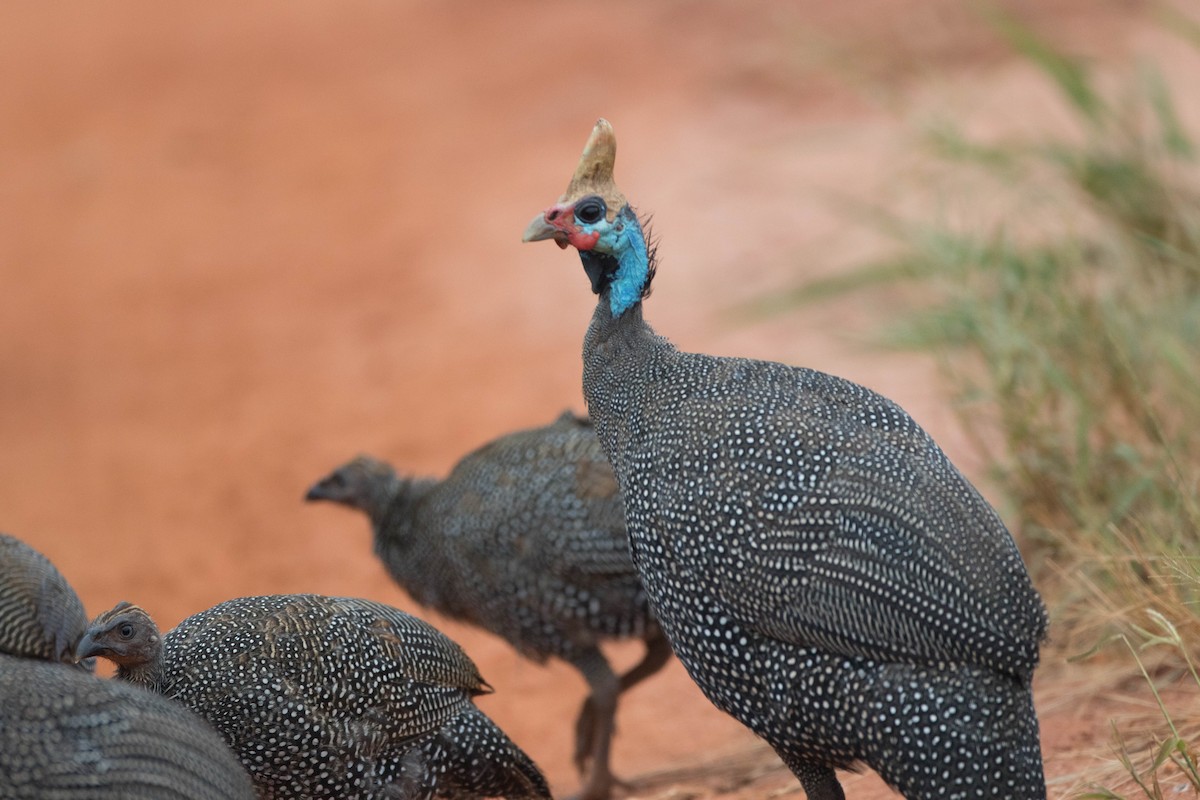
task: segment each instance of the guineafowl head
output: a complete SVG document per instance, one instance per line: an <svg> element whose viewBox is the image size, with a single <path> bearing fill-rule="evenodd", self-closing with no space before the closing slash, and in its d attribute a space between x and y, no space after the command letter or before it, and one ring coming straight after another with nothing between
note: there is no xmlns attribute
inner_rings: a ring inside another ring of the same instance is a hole
<svg viewBox="0 0 1200 800"><path fill-rule="evenodd" d="M93 657L103 657L126 669L136 669L156 662L161 653L162 643L160 631L148 613L139 606L123 601L112 609L101 614L93 620L76 648L76 658L81 661Z"/></svg>
<svg viewBox="0 0 1200 800"><path fill-rule="evenodd" d="M602 118L595 125L567 190L556 203L534 218L522 236L525 242L553 239L561 247L574 246L578 251L594 292L602 296L607 294L613 317L619 316L648 296L655 269L654 249L637 216L613 180L616 142L612 126Z"/></svg>
<svg viewBox="0 0 1200 800"><path fill-rule="evenodd" d="M385 462L366 455L360 455L322 478L310 487L305 496L306 501L326 501L335 502L367 513L373 520L382 517L399 488L400 480L393 468Z"/></svg>

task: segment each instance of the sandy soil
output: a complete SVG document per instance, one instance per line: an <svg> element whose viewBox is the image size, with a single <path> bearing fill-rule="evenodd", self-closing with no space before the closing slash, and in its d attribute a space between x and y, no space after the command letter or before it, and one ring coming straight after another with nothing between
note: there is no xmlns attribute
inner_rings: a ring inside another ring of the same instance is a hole
<svg viewBox="0 0 1200 800"><path fill-rule="evenodd" d="M303 489L332 466L364 450L415 473L441 474L465 451L503 432L547 422L566 406L581 409L578 348L593 302L574 256L518 242L523 225L561 191L595 117L608 116L622 141L617 178L641 209L653 211L663 260L647 316L682 348L772 358L844 374L899 400L969 471L976 467L937 387L935 368L918 357L863 346L883 305L850 299L767 320L735 321L730 309L802 278L834 271L879 247L878 238L854 221L846 203L889 202L913 168L914 117L952 107L987 130L1030 130L1052 113L1049 95L957 2L732 3L495 4L292 0L257 4L7 4L0 12L0 505L0 526L46 552L74 582L91 613L128 598L154 611L165 626L233 595L304 591L371 596L420 613L371 558L364 521L336 508L304 506ZM797 784L745 730L710 707L676 664L624 702L613 764L644 798L800 796ZM543 767L558 793L575 789L567 732L584 686L567 667L530 665L490 636L432 617L470 652L498 692L481 703ZM1078 754L1107 740L1109 712L1063 663L1048 663L1037 681L1052 795L1061 796L1089 767ZM1138 2L1013 3L1071 46L1113 62L1160 40ZM846 777L851 798L892 796L873 775ZM615 658L628 664L637 648L614 646Z"/></svg>

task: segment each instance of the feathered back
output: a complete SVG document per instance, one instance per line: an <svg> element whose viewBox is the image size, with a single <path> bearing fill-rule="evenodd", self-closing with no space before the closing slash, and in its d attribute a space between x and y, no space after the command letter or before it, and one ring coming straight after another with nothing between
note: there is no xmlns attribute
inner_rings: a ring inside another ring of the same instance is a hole
<svg viewBox="0 0 1200 800"><path fill-rule="evenodd" d="M0 655L0 797L16 800L253 800L255 796L247 773L217 733L200 718L176 702L119 682L101 679L61 665Z"/></svg>
<svg viewBox="0 0 1200 800"><path fill-rule="evenodd" d="M65 578L44 555L15 537L0 533L0 652L20 657L54 661L73 662L75 646L85 631L88 623L82 602Z"/></svg>

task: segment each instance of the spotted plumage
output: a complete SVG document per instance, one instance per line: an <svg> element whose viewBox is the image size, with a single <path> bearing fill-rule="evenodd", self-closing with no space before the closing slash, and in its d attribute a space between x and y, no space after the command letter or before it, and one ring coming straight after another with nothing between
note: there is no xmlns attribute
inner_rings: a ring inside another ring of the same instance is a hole
<svg viewBox="0 0 1200 800"><path fill-rule="evenodd" d="M0 652L20 657L74 663L74 647L87 627L88 622L83 605L75 591L58 570L44 555L15 537L0 532L0 622Z"/></svg>
<svg viewBox="0 0 1200 800"><path fill-rule="evenodd" d="M810 798L832 800L844 797L833 770L867 763L908 798L1045 798L1045 788L1030 683L1047 623L1044 608L1011 537L995 512L916 423L897 405L868 389L820 372L768 362L681 352L644 323L641 301L654 271L639 222L611 181L615 144L609 124L598 122L568 193L529 225L525 240L551 239L577 247L599 301L584 342L583 388L591 417L622 488L633 557L667 637L686 668L711 701L768 740L799 778Z"/></svg>
<svg viewBox="0 0 1200 800"><path fill-rule="evenodd" d="M118 666L118 678L158 691L198 712L220 732L249 771L260 798L403 798L549 798L544 778L530 760L473 704L472 697L491 691L462 649L431 626L394 608L367 600L309 595L283 595L233 599L184 620L163 636L144 609L124 603L96 618L80 644L80 652L112 659Z"/></svg>
<svg viewBox="0 0 1200 800"><path fill-rule="evenodd" d="M527 657L540 662L552 656L570 662L585 676L591 690L577 721L575 762L587 774L582 800L607 798L614 782L608 765L617 695L660 669L671 652L648 608L648 600L630 560L620 495L611 467L588 421L566 413L550 425L506 435L464 457L444 480L400 478L389 465L364 455L342 466L310 488L307 499L339 502L367 513L373 526L375 551L393 577L419 603L497 634ZM647 648L643 661L620 678L614 674L599 646L602 639L643 638Z"/></svg>
<svg viewBox="0 0 1200 800"><path fill-rule="evenodd" d="M60 572L42 554L12 536L0 536L0 797L21 800L248 800L255 797L247 774L217 733L201 719L177 703L142 690L99 678L74 666L76 644L85 633L87 622L82 603Z"/></svg>

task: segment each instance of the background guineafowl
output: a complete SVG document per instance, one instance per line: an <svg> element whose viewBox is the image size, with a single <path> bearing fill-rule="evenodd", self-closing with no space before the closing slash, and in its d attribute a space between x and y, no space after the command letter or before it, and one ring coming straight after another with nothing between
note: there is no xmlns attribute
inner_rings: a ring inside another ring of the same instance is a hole
<svg viewBox="0 0 1200 800"><path fill-rule="evenodd" d="M647 597L630 559L621 500L613 472L588 420L566 412L550 425L507 435L464 457L443 481L400 479L389 465L363 456L337 469L310 489L306 499L335 501L365 511L373 526L375 551L396 581L419 603L481 627L507 640L522 654L538 662L555 655L578 668L591 688L576 724L575 764L586 776L581 800L601 800L609 796L613 782L609 758L618 695L663 667L672 651L649 610ZM601 639L639 637L646 642L645 658L618 679L598 646Z"/></svg>
<svg viewBox="0 0 1200 800"><path fill-rule="evenodd" d="M75 643L84 635L87 623L81 601L56 568L41 554L12 536L0 535L0 702L0 797L26 800L251 800L255 796L247 774L218 734L200 718L177 703L138 688L104 680L61 662L73 660Z"/></svg>
<svg viewBox="0 0 1200 800"><path fill-rule="evenodd" d="M75 646L88 626L88 620L82 603L74 590L54 565L42 554L24 542L12 536L0 532L0 652L19 657L74 663Z"/></svg>
<svg viewBox="0 0 1200 800"><path fill-rule="evenodd" d="M454 798L550 798L539 769L472 703L472 697L491 690L461 648L430 625L396 609L366 600L308 595L281 595L232 599L186 619L163 636L143 609L124 602L95 619L79 646L81 653L109 658L118 665L118 678L156 690L187 705L215 726L247 767L261 798Z"/></svg>
<svg viewBox="0 0 1200 800"><path fill-rule="evenodd" d="M1046 797L1030 683L1048 622L1010 534L992 509L922 429L896 404L858 385L822 373L775 363L680 352L643 322L642 305L654 273L654 254L634 213L611 179L616 145L610 125L601 119L591 135L566 195L532 221L523 238L576 246L599 302L585 338L583 386L589 412L622 487L633 555L664 631L687 670L710 699L770 742L813 799L843 798L834 770L865 762L908 798Z"/></svg>

